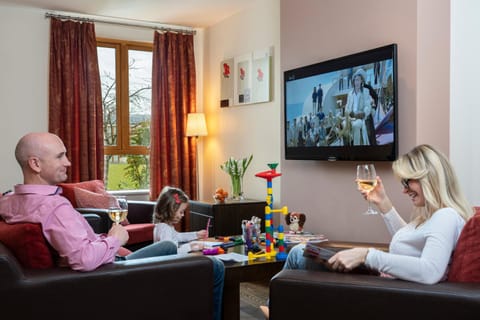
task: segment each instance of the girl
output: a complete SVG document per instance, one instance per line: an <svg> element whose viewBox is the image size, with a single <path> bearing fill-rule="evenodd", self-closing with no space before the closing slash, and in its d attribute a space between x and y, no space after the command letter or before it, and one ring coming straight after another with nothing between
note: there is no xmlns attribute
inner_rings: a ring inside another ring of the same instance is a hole
<svg viewBox="0 0 480 320"><path fill-rule="evenodd" d="M169 240L173 241L178 247L178 253L187 253L191 251L197 251L203 249L203 246L201 242L189 242L198 239L202 240L208 237L208 230L202 230L195 232L178 232L174 229L175 224L179 223L183 217L188 206L189 197L180 189L174 187L166 186L162 190L159 196L155 207L153 216L154 230L154 242Z"/></svg>

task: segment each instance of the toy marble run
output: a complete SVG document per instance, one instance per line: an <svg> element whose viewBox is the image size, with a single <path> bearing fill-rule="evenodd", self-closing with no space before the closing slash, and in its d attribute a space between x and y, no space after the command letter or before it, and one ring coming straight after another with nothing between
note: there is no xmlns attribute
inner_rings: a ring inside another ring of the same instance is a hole
<svg viewBox="0 0 480 320"><path fill-rule="evenodd" d="M277 162L268 164L270 170L265 171L255 174L255 176L267 180L267 195L266 199L267 205L265 208L265 253L257 253L249 252L247 257L251 260L262 257L266 257L267 259L271 259L275 256L277 260L285 260L287 255L285 251L284 236L284 230L282 224L278 228L278 243L277 243L279 252L277 253L274 246L274 238L273 234L274 230L272 215L272 213L277 212L283 213L284 215L288 215L288 208L285 206L279 209L273 209L273 205L272 180L277 177L281 176L282 173L276 172Z"/></svg>

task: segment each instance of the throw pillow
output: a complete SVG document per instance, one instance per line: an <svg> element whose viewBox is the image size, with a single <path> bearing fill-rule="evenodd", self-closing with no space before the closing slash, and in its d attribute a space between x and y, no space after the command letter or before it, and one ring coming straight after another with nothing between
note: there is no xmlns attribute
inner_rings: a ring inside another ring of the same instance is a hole
<svg viewBox="0 0 480 320"><path fill-rule="evenodd" d="M24 223L8 224L4 221L0 221L0 240L12 253L23 267L35 269L44 269L53 267L54 263L50 249L42 233L41 225L36 223Z"/></svg>
<svg viewBox="0 0 480 320"><path fill-rule="evenodd" d="M103 193L99 193L90 191L80 188L74 187L74 193L76 201L76 208L100 208L107 209L110 207L115 206L116 201L115 197L105 192Z"/></svg>
<svg viewBox="0 0 480 320"><path fill-rule="evenodd" d="M468 221L464 227L460 236L453 254L453 258L448 275L448 281L453 282L480 282L480 250L477 249L480 247L480 213L477 208L477 213L472 217Z"/></svg>
<svg viewBox="0 0 480 320"><path fill-rule="evenodd" d="M71 202L72 206L76 206L77 201L75 195L74 188L79 188L93 192L100 193L105 192L104 184L102 180L91 180L75 183L59 183L58 186L62 187L62 195L68 199Z"/></svg>

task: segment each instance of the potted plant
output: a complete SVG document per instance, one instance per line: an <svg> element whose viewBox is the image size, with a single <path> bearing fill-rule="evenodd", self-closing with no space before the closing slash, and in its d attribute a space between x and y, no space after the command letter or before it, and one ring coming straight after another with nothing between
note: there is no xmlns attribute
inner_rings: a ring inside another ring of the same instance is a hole
<svg viewBox="0 0 480 320"><path fill-rule="evenodd" d="M232 189L232 199L236 200L240 200L244 199L243 194L243 178L245 173L253 158L253 155L251 155L242 159L236 159L232 156L219 167L229 175L231 179Z"/></svg>

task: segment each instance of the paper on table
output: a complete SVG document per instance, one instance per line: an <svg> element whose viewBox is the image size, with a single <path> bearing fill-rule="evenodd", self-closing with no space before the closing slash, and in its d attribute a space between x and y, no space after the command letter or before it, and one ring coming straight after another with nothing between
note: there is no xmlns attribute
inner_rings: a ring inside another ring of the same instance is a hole
<svg viewBox="0 0 480 320"><path fill-rule="evenodd" d="M219 246L224 243L220 241L203 241L204 248L205 247L212 247Z"/></svg>
<svg viewBox="0 0 480 320"><path fill-rule="evenodd" d="M224 261L230 261L241 262L248 261L248 256L232 252L233 253L222 254L216 255L217 258Z"/></svg>

